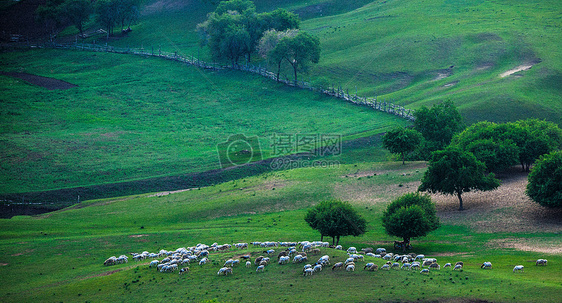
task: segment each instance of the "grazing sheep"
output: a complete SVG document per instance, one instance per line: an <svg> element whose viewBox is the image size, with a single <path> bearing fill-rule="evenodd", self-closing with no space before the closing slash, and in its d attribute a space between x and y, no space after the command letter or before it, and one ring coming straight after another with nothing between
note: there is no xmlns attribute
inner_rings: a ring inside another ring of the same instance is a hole
<svg viewBox="0 0 562 303"><path fill-rule="evenodd" d="M290 257L288 256L281 256L279 259L278 264L282 265L284 264L288 264L290 260Z"/></svg>
<svg viewBox="0 0 562 303"><path fill-rule="evenodd" d="M367 269L370 271L374 271L378 270L378 265L376 264L374 264Z"/></svg>
<svg viewBox="0 0 562 303"><path fill-rule="evenodd" d="M545 259L539 259L536 261L536 265L540 265L545 266L547 265L547 260Z"/></svg>
<svg viewBox="0 0 562 303"><path fill-rule="evenodd" d="M338 245L334 248L337 250L343 250L343 249L342 245Z"/></svg>
<svg viewBox="0 0 562 303"><path fill-rule="evenodd" d="M355 271L355 265L353 264L348 264L346 267L346 271Z"/></svg>
<svg viewBox="0 0 562 303"><path fill-rule="evenodd" d="M391 268L394 268L399 269L400 265L400 264L395 262L395 264L394 262L391 266Z"/></svg>
<svg viewBox="0 0 562 303"><path fill-rule="evenodd" d="M458 270L456 269L460 270L464 267L462 266L464 265L458 264L452 269L454 270Z"/></svg>
<svg viewBox="0 0 562 303"><path fill-rule="evenodd" d="M343 268L344 264L343 262L339 262L333 265L335 266L332 266L332 270L339 268Z"/></svg>
<svg viewBox="0 0 562 303"><path fill-rule="evenodd" d="M158 260L154 260L150 262L149 267L149 268L156 267L158 266L159 262Z"/></svg>
<svg viewBox="0 0 562 303"><path fill-rule="evenodd" d="M254 261L254 263L255 265L259 265L261 261L262 261L264 257L263 256L258 256Z"/></svg>
<svg viewBox="0 0 562 303"><path fill-rule="evenodd" d="M179 271L179 275L181 275L185 273L188 273L189 271L189 267L183 267L185 268L181 268Z"/></svg>
<svg viewBox="0 0 562 303"><path fill-rule="evenodd" d="M248 260L252 257L249 255L244 255L240 257L245 260Z"/></svg>
<svg viewBox="0 0 562 303"><path fill-rule="evenodd" d="M458 261L457 263L456 261L455 267L457 265L461 265L463 267L464 266L464 262L462 261Z"/></svg>
<svg viewBox="0 0 562 303"><path fill-rule="evenodd" d="M452 267L451 263L447 263L442 267L445 268Z"/></svg>
<svg viewBox="0 0 562 303"><path fill-rule="evenodd" d="M411 264L409 263L403 263L403 266L402 264L401 269L405 269L410 270L411 266Z"/></svg>
<svg viewBox="0 0 562 303"><path fill-rule="evenodd" d="M429 260L425 260L424 262L423 260L422 267L429 266L434 263L433 261Z"/></svg>
<svg viewBox="0 0 562 303"><path fill-rule="evenodd" d="M232 268L228 267L222 267L222 269L221 267L217 273L217 275L225 275L225 277L228 273L232 274Z"/></svg>
<svg viewBox="0 0 562 303"><path fill-rule="evenodd" d="M264 253L265 253L269 255L273 254L275 251L276 250L271 249L263 252Z"/></svg>
<svg viewBox="0 0 562 303"><path fill-rule="evenodd" d="M492 263L490 262L484 262L481 266L481 268L486 269L492 269Z"/></svg>
<svg viewBox="0 0 562 303"><path fill-rule="evenodd" d="M345 261L345 264L351 263L355 261L355 259L351 257L349 259L348 257Z"/></svg>
<svg viewBox="0 0 562 303"><path fill-rule="evenodd" d="M356 247L350 247L347 249L347 253L350 254L356 254L357 252L357 251Z"/></svg>
<svg viewBox="0 0 562 303"><path fill-rule="evenodd" d="M420 272L420 274L429 274L429 269L422 269Z"/></svg>
<svg viewBox="0 0 562 303"><path fill-rule="evenodd" d="M374 249L372 248L364 248L362 249L361 249L365 254L368 253L373 253Z"/></svg>
<svg viewBox="0 0 562 303"><path fill-rule="evenodd" d="M311 250L311 254L316 255L321 253L321 250L319 248L315 248Z"/></svg>
<svg viewBox="0 0 562 303"><path fill-rule="evenodd" d="M256 270L256 273L262 271L260 272L264 272L264 270L265 266L263 265L259 265Z"/></svg>
<svg viewBox="0 0 562 303"><path fill-rule="evenodd" d="M364 267L364 270L373 265L375 264L373 263L366 263Z"/></svg>
<svg viewBox="0 0 562 303"><path fill-rule="evenodd" d="M426 255L420 254L416 256L415 259L416 260L422 260L426 257L424 256Z"/></svg>
<svg viewBox="0 0 562 303"><path fill-rule="evenodd" d="M207 263L208 262L208 258L205 257L199 261L199 265L203 265Z"/></svg>
<svg viewBox="0 0 562 303"><path fill-rule="evenodd" d="M370 252L368 253L367 253L364 255L371 257L377 258L377 255L373 254L375 253ZM380 259L380 255L378 255L379 257Z"/></svg>
<svg viewBox="0 0 562 303"><path fill-rule="evenodd" d="M516 272L524 272L524 266L522 265L516 265L513 269L514 274Z"/></svg>
<svg viewBox="0 0 562 303"><path fill-rule="evenodd" d="M313 271L316 272L322 271L322 265L318 264L319 265L315 265L313 268Z"/></svg>
<svg viewBox="0 0 562 303"><path fill-rule="evenodd" d="M246 265L247 269L249 266L250 268L252 264L251 261L246 261Z"/></svg>
<svg viewBox="0 0 562 303"><path fill-rule="evenodd" d="M383 270L390 270L390 266L388 264L384 264L381 268Z"/></svg>
<svg viewBox="0 0 562 303"><path fill-rule="evenodd" d="M420 263L418 262L413 262L410 267L410 269L414 269L415 268L420 269L421 267L420 268Z"/></svg>
<svg viewBox="0 0 562 303"><path fill-rule="evenodd" d="M437 263L433 263L430 265L429 266L430 269L435 269L440 270L440 265Z"/></svg>
<svg viewBox="0 0 562 303"><path fill-rule="evenodd" d="M307 268L303 270L303 275L306 276L312 276L314 270L311 268Z"/></svg>
<svg viewBox="0 0 562 303"><path fill-rule="evenodd" d="M378 248L375 250L375 254L379 254L386 253L386 249L384 248Z"/></svg>
<svg viewBox="0 0 562 303"><path fill-rule="evenodd" d="M104 265L107 266L113 265L117 264L117 258L113 256L109 258L104 261Z"/></svg>

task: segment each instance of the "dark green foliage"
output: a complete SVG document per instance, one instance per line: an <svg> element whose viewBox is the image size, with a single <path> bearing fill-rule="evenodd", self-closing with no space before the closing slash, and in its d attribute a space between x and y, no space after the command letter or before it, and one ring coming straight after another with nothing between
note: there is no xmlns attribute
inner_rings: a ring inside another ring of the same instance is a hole
<svg viewBox="0 0 562 303"><path fill-rule="evenodd" d="M439 228L439 219L436 215L435 205L428 195L422 195L418 192L403 195L399 197L391 203L383 213L382 222L387 234L403 238L405 244L403 247L405 248L412 238L421 237L425 236L430 232Z"/></svg>
<svg viewBox="0 0 562 303"><path fill-rule="evenodd" d="M384 135L382 139L383 147L387 149L392 153L401 155L403 163L404 165L406 155L412 152L417 148L418 148L424 137L419 132L414 129L406 128L395 128Z"/></svg>
<svg viewBox="0 0 562 303"><path fill-rule="evenodd" d="M462 117L461 116L454 105L452 101L446 101L442 103L433 105L431 108L423 107L415 111L414 116L415 117L414 128L422 134L425 139L422 154L427 156L433 151L443 149L448 145L455 134L463 129Z"/></svg>
<svg viewBox="0 0 562 303"><path fill-rule="evenodd" d="M298 16L283 9L278 9L272 12L259 14L256 13L256 8L252 1L242 0L222 1L213 13L209 14L207 20L197 26L198 31L200 34L200 45L204 46L208 44L213 60L220 60L228 59L233 65L238 63L240 57L246 56L247 62L251 62L251 54L255 53L257 45L266 30L278 30L282 31L287 29L298 28L300 22Z"/></svg>
<svg viewBox="0 0 562 303"><path fill-rule="evenodd" d="M78 29L81 35L83 35L83 27L85 23L89 20L90 16L93 11L93 6L91 1L87 0L67 0L62 6L62 11L65 16Z"/></svg>
<svg viewBox="0 0 562 303"><path fill-rule="evenodd" d="M495 178L493 174L485 174L486 168L485 164L477 160L473 154L456 147L448 147L447 149L434 152L430 161L428 169L425 173L418 191L427 191L431 193L456 194L459 200L460 205L459 210L463 210L462 193L477 190L486 191L495 189L500 185L500 181Z"/></svg>
<svg viewBox="0 0 562 303"><path fill-rule="evenodd" d="M562 145L562 130L554 123L542 120L532 119L528 119L515 122L502 124L498 124L490 122L479 122L472 125L453 138L452 145L465 149L474 153L477 159L485 163L489 170L497 172L509 167L519 161L523 169L528 170L532 163L542 155L560 149Z"/></svg>
<svg viewBox="0 0 562 303"><path fill-rule="evenodd" d="M562 151L554 152L547 155L543 155L536 163L528 177L527 194L532 200L543 206L550 207L562 207Z"/></svg>
<svg viewBox="0 0 562 303"><path fill-rule="evenodd" d="M366 232L366 222L353 208L350 203L334 200L321 202L313 208L309 210L305 216L305 221L314 229L319 231L322 237L325 236L329 236L333 238L333 243L337 245L341 236L358 236Z"/></svg>

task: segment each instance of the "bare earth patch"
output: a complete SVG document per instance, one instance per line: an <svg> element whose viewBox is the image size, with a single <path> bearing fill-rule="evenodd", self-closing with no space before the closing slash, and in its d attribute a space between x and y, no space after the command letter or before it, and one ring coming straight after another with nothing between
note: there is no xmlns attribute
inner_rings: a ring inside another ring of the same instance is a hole
<svg viewBox="0 0 562 303"><path fill-rule="evenodd" d="M527 70L531 69L534 65L534 63L528 63L530 64L525 64L518 66L499 75L502 78L506 77L518 72Z"/></svg>
<svg viewBox="0 0 562 303"><path fill-rule="evenodd" d="M530 200L525 193L527 182L527 174L516 171L512 171L508 176L502 178L502 184L497 190L486 192L473 192L463 194L463 201L464 211L458 211L459 204L458 199L454 196L436 194L431 197L436 202L437 212L441 220L448 224L466 224L480 232L490 233L499 232L562 232L562 210L558 210L545 208Z"/></svg>
<svg viewBox="0 0 562 303"><path fill-rule="evenodd" d="M34 75L26 73L8 72L0 72L1 75L5 75L20 79L32 84L38 86L45 88L49 90L55 90L62 89L60 90L69 89L75 87L77 87L77 85L64 81L52 78Z"/></svg>
<svg viewBox="0 0 562 303"><path fill-rule="evenodd" d="M182 189L184 190L169 191L161 192L149 195L148 197L155 197L166 196L170 194L180 193L181 192L189 191L192 189Z"/></svg>
<svg viewBox="0 0 562 303"><path fill-rule="evenodd" d="M148 237L148 235L144 234L141 234L137 235L131 235L128 237L133 238Z"/></svg>
<svg viewBox="0 0 562 303"><path fill-rule="evenodd" d="M504 239L497 239L489 242L488 245L495 247L512 248L522 251L529 251L542 253L549 254L562 254L562 240L547 240L541 239L541 243L535 243L534 239L516 238L508 238Z"/></svg>

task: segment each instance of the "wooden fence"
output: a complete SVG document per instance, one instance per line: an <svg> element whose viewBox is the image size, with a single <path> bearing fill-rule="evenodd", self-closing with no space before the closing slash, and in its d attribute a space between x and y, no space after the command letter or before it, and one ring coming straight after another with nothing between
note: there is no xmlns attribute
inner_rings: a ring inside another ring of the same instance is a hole
<svg viewBox="0 0 562 303"><path fill-rule="evenodd" d="M380 100L376 97L373 98L361 97L356 94L349 94L349 89L345 90L340 87L331 86L326 88L322 87L313 87L309 82L303 81L296 82L287 78L283 79L278 79L276 74L267 70L265 67L250 64L238 65L225 65L217 63L211 63L200 60L193 56L184 57L176 53L164 52L159 49L155 49L151 46L149 49L141 48L120 48L107 45L93 44L76 43L72 44L54 44L46 46L50 48L83 50L88 51L139 55L144 56L152 56L175 61L199 67L205 69L217 70L226 69L235 69L261 75L262 76L284 84L314 91L338 98L357 105L366 106L378 111L386 112L414 122L413 110L404 108L403 106L397 105L384 99Z"/></svg>

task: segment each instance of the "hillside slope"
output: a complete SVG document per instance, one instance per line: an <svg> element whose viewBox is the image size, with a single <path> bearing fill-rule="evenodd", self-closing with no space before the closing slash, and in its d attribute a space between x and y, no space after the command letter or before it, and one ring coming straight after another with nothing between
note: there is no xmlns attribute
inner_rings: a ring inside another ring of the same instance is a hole
<svg viewBox="0 0 562 303"><path fill-rule="evenodd" d="M283 7L298 13L305 19L301 26L321 38L322 50L321 62L306 77L318 84L335 84L367 96L383 96L414 108L449 99L456 103L469 123L482 120L509 121L530 117L546 118L557 123L562 123L562 54L557 46L562 42L560 33L562 4L558 1L509 1L505 0L489 1L414 0L406 1L349 1L345 6L336 1L280 1L256 0L256 5L260 11ZM150 46L206 58L206 49L199 48L195 27L213 7L194 1L187 1L193 5L177 5L184 2L167 0L150 2L140 22L128 36L111 42L120 46L135 45ZM519 67L520 71L504 77L500 75Z"/></svg>

